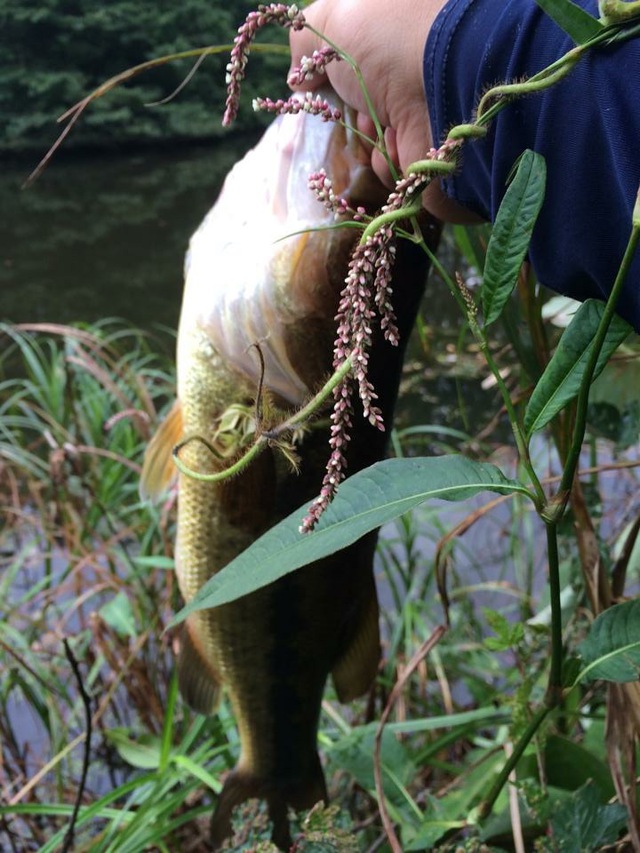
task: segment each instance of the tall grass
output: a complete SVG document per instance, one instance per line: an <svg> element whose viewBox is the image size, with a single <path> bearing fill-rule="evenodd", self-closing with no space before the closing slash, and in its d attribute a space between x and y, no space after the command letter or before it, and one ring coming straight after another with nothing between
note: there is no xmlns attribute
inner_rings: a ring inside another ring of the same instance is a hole
<svg viewBox="0 0 640 853"><path fill-rule="evenodd" d="M193 825L186 834L193 837L205 791L218 788L206 766L224 769L230 763L223 723L218 722L217 748L202 734L209 725L175 706L175 689L171 685L172 637L162 631L176 603L172 572L172 499L158 510L140 505L137 483L142 452L160 411L173 396L172 343L165 334L162 342L112 321L87 329L47 326L1 327L0 482L3 508L0 619L0 659L3 671L0 698L2 824L7 850L60 850L78 796L80 809L75 831L77 846L98 850L139 849L159 838L160 848L179 843L185 821ZM81 683L88 696L92 732L89 745ZM83 788L81 784L84 751L89 755L89 773ZM63 651L66 638L77 672ZM142 831L144 844L136 841Z"/></svg>
<svg viewBox="0 0 640 853"><path fill-rule="evenodd" d="M226 704L211 721L190 712L178 698L173 672L173 636L165 627L179 603L173 577L174 494L159 508L141 505L136 488L143 449L174 394L173 343L167 333L153 337L111 320L86 329L45 325L0 327L0 667L0 847L9 850L173 851L206 849L209 814L223 774L237 761L238 737ZM375 757L378 753L386 812L401 829L404 850L447 849L447 833L457 832L457 844L518 732L527 725L529 704L540 701L546 685L549 621L537 522L518 500L497 499L492 506L420 510L383 531L378 557L386 652L378 683L368 700L345 709L326 696L320 735L333 797L351 818L313 814L302 828L297 850L386 850L375 791ZM518 802L505 790L483 835L497 850L543 838L554 810L591 778L605 800L614 791L604 757L604 695L591 687L585 694L570 701L527 751L517 768ZM434 349L451 357L436 365L438 385L452 400L442 427L442 401L437 398L438 418L427 412L435 359L423 352L431 331L426 317L419 330L413 366L405 378L405 395L421 413L402 412L391 444L396 455L424 452L425 446L498 457L505 468L515 456L502 433L475 349L454 325ZM595 463L589 499L604 539L612 546L622 525L637 513L637 473L618 464L614 489L605 467L617 464L617 450L593 439L585 464ZM566 642L573 647L585 629L578 562L570 526L562 538ZM248 806L232 849L251 849L268 835L260 812ZM415 654L444 620L442 598L449 598L450 631L425 662ZM520 362L506 336L496 343L515 392ZM470 400L469 383L486 403L483 417L456 414L458 399ZM538 450L553 477L558 463L547 442ZM376 721L387 705L388 723L381 734Z"/></svg>

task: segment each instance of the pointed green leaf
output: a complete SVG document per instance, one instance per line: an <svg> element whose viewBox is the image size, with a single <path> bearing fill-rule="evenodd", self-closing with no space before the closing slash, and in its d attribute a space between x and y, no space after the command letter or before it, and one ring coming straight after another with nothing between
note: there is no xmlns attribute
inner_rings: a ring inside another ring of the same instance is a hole
<svg viewBox="0 0 640 853"><path fill-rule="evenodd" d="M306 535L299 534L299 528L308 508L306 504L270 530L206 583L191 603L178 613L173 624L180 622L193 610L205 609L229 602L269 584L297 568L327 556L355 542L367 533L409 511L429 499L436 498L452 501L464 500L484 491L530 494L519 482L506 478L496 466L455 455L435 458L410 458L385 460L359 472L341 484L336 497L323 516L316 530Z"/></svg>
<svg viewBox="0 0 640 853"><path fill-rule="evenodd" d="M598 616L592 624L587 638L581 645L579 650L586 665L579 678L600 679L617 682L630 682L640 679L640 600L637 599L611 607Z"/></svg>
<svg viewBox="0 0 640 853"><path fill-rule="evenodd" d="M602 29L602 24L583 9L570 0L536 0L537 4L569 35L576 44L584 44L599 33Z"/></svg>
<svg viewBox="0 0 640 853"><path fill-rule="evenodd" d="M106 736L124 761L133 767L141 769L153 769L158 768L160 761L160 742L156 735L141 735L132 740L125 729L111 729L106 731Z"/></svg>
<svg viewBox="0 0 640 853"><path fill-rule="evenodd" d="M592 783L588 783L556 808L551 818L554 840L558 849L570 853L594 853L615 842L620 832L627 823L627 815L625 807L619 804L609 804L603 803L600 791Z"/></svg>
<svg viewBox="0 0 640 853"><path fill-rule="evenodd" d="M515 176L506 192L497 214L487 250L481 294L485 325L489 325L499 317L506 302L515 287L521 266L527 252L533 228L542 204L545 190L546 169L544 157L527 149L520 158Z"/></svg>
<svg viewBox="0 0 640 853"><path fill-rule="evenodd" d="M373 758L375 745L376 727L366 726L353 728L350 732L331 745L327 750L330 760L338 767L349 772L365 790L375 791L374 768ZM382 736L381 747L381 755L383 786L387 798L400 807L404 801L403 788L415 779L417 769L408 750L391 732L385 729Z"/></svg>
<svg viewBox="0 0 640 853"><path fill-rule="evenodd" d="M554 787L566 790L576 790L591 780L598 788L601 798L605 801L614 795L615 791L610 771L605 761L599 758L581 744L574 742L570 738L555 734L549 734L546 740L544 752L544 763L548 785Z"/></svg>
<svg viewBox="0 0 640 853"><path fill-rule="evenodd" d="M593 348L593 341L604 310L604 303L591 299L581 305L563 334L555 352L533 392L525 413L524 424L527 436L542 428L577 395ZM621 318L614 316L607 333L594 373L593 380L602 371L609 358L631 331L631 327Z"/></svg>
<svg viewBox="0 0 640 853"><path fill-rule="evenodd" d="M108 625L120 635L124 637L132 637L136 636L136 628L133 610L130 600L125 593L120 592L113 598L101 607L99 611L100 615Z"/></svg>
<svg viewBox="0 0 640 853"><path fill-rule="evenodd" d="M161 555L154 556L149 555L147 556L139 556L132 558L135 565L145 568L173 571L175 568L175 563L173 558Z"/></svg>
<svg viewBox="0 0 640 853"><path fill-rule="evenodd" d="M194 760L187 755L177 754L172 759L174 764L183 769L217 794L222 791L222 785L219 779L202 766L199 762Z"/></svg>

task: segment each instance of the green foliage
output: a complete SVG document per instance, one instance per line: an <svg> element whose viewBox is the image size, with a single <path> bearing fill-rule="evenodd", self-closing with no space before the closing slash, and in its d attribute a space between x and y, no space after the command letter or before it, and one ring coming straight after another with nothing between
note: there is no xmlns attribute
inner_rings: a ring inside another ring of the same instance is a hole
<svg viewBox="0 0 640 853"><path fill-rule="evenodd" d="M0 57L0 150L11 151L46 148L56 137L55 119L108 79L129 68L158 57L208 45L230 45L240 22L254 4L241 0L229 5L193 0L177 3L152 4L138 0L112 0L107 4L93 0L49 0L45 2L0 0L0 32L3 36ZM106 95L91 106L66 144L103 147L146 142L166 144L176 141L209 138L222 135L221 120L225 95L224 70L227 59L224 51L220 56L208 57L185 89L168 104L148 106L172 94L189 73L197 57L163 65ZM256 56L257 88L248 80L246 108L240 112L238 130L264 123L250 110L251 97L266 91L283 91L288 59L270 55ZM282 44L285 40L275 27L268 38Z"/></svg>
<svg viewBox="0 0 640 853"><path fill-rule="evenodd" d="M0 666L4 674L0 691L2 825L19 833L21 850L59 850L73 810L73 791L77 791L85 733L83 703L60 646L67 636L93 706L92 750L102 757L99 773L90 774L76 825L77 843L91 843L91 850L142 850L155 840L181 837L185 802L192 799L191 823L202 810L202 788L220 790L207 768L222 770L229 766L226 739L220 736L215 746L203 736L206 723L175 711L175 686L168 691L172 657L157 641L171 596L163 566L169 560L162 543L166 522L141 507L137 493L138 461L148 438L149 425L174 389L173 369L159 342L111 321L87 329L51 325L38 333L4 325L0 331L0 490L3 514L0 535ZM7 805L12 795L29 782L33 767L24 763L21 741L24 736L38 738L38 755L51 771L26 802ZM33 722L24 730L24 708Z"/></svg>
<svg viewBox="0 0 640 853"><path fill-rule="evenodd" d="M363 789L375 793L374 770L374 744L376 732L373 726L363 726L351 731L333 744L329 752L330 759L339 768L347 771ZM381 742L381 762L383 786L387 802L400 809L409 799L407 788L415 777L418 770L409 751L394 735L390 730L384 730Z"/></svg>
<svg viewBox="0 0 640 853"><path fill-rule="evenodd" d="M587 637L579 648L585 665L581 678L598 679L617 682L639 681L640 677L640 600L636 599L612 607L597 617L591 627Z"/></svg>
<svg viewBox="0 0 640 853"><path fill-rule="evenodd" d="M525 412L524 425L529 435L545 426L579 393L585 371L594 347L593 339L604 312L604 304L595 300L587 300L580 307L565 331L553 356L531 396ZM604 368L610 357L631 332L630 326L619 317L615 317L608 331L596 365L593 378L597 377Z"/></svg>
<svg viewBox="0 0 640 853"><path fill-rule="evenodd" d="M551 825L553 829L553 849L561 853L594 853L615 842L626 823L627 817L625 808L618 804L604 804L598 791L594 785L588 784L577 791L558 808L551 817Z"/></svg>
<svg viewBox="0 0 640 853"><path fill-rule="evenodd" d="M523 486L505 477L496 466L486 463L477 463L460 455L448 457L386 460L360 472L347 480L316 530L302 538L298 530L307 507L302 507L270 530L253 545L204 585L189 605L176 616L176 622L181 621L192 611L226 603L263 586L302 566L328 555L356 541L367 533L411 510L427 500L435 498L452 501L463 500L484 491L528 494Z"/></svg>
<svg viewBox="0 0 640 853"><path fill-rule="evenodd" d="M637 701L623 682L638 680L638 600L614 606L597 617L584 643L584 607L598 612L624 593L624 575L633 565L624 547L610 572L599 572L608 595L593 587L593 571L614 561L594 532L602 510L596 481L583 491L573 485L586 429L589 358L599 372L629 329L609 319L616 293L606 307L587 302L567 329L531 397L523 425L505 377L520 372L496 322L491 341L476 319L474 296L444 275L474 337L474 373L489 369L514 437L509 447L473 412L474 432L425 424L395 440L397 457L348 479L316 532L300 537L301 509L222 571L194 604L202 608L234 599L349 543L385 522L395 521L395 542L386 545L384 565L396 610L390 624L384 671L366 709L357 706L347 719L332 701L325 702L320 736L330 760L332 793L351 804L365 828L356 838L335 809L314 809L294 825L296 850L344 852L380 846L379 807L397 827L403 850L497 849L595 850L615 842L629 820L622 805L604 803L613 793L602 719L607 707L612 732L627 726L599 685L568 684L578 647L585 665L581 675L615 680L622 700ZM58 646L60 635L73 632L73 649L95 704L92 757L103 781L90 780L79 799L75 830L78 846L104 853L204 847L211 794L220 792L220 778L237 760L238 739L226 704L210 722L190 714L177 700L172 645L163 631L176 600L170 579L173 495L159 512L141 508L137 495L137 464L160 410L172 394L173 372L149 350L146 338L108 324L90 330L49 327L38 334L6 325L0 359L0 484L10 510L0 552L0 657L7 673L0 686L2 830L24 840L24 848L54 853L64 842L79 786L78 747L86 740L84 694L74 686ZM459 241L485 275L484 309L487 325L514 307L511 293L542 196L543 168L536 156L525 155L499 217L500 230L484 263L473 239ZM502 542L506 577L497 577L497 560L463 538L489 510L451 505L487 491L495 497L490 539ZM246 805L237 814L231 849L272 851L265 805ZM16 701L30 708L47 743L47 765L30 768L15 733ZM553 421L562 485L541 482L533 433ZM439 459L411 457L410 441L435 429L453 450ZM23 12L0 8L6 22L44 22L46 35L57 3ZM585 39L592 28L565 3L556 3L575 38ZM541 365L547 356L540 316L530 316L532 353ZM535 576L543 538L550 581L548 607ZM575 529L580 543L582 587L568 558L561 574L561 555L576 552ZM82 29L66 4L62 41ZM434 649L434 625L443 621L440 602L446 602L447 635ZM423 520L438 531L435 554L426 552ZM491 442L501 465L471 459ZM390 721L380 733L377 724L361 724L384 706ZM635 750L634 738L616 743L608 757ZM88 10L115 26L114 7ZM576 419L555 419L577 396ZM479 604L485 593L506 595L498 606ZM36 75L30 79L51 97L50 80ZM564 528L559 524L572 496L574 517ZM61 76L56 83L73 92L74 78ZM180 11L155 10L165 24ZM457 359L466 341L462 332L452 352Z"/></svg>
<svg viewBox="0 0 640 853"><path fill-rule="evenodd" d="M524 627L521 622L511 623L499 612L485 609L484 614L489 626L495 633L496 637L487 637L484 642L487 648L493 651L505 651L519 644L524 638Z"/></svg>
<svg viewBox="0 0 640 853"><path fill-rule="evenodd" d="M637 443L640 438L640 402L636 391L640 384L640 361L632 350L623 344L592 386L589 402L589 421L596 434L611 440L621 447L628 447Z"/></svg>
<svg viewBox="0 0 640 853"><path fill-rule="evenodd" d="M493 227L485 259L482 293L482 303L485 326L490 325L499 317L516 284L529 244L534 226L544 198L546 174L544 158L528 149L520 158L515 175L505 194Z"/></svg>
<svg viewBox="0 0 640 853"><path fill-rule="evenodd" d="M584 44L599 33L602 28L602 24L571 0L536 0L537 4L571 37L576 44Z"/></svg>

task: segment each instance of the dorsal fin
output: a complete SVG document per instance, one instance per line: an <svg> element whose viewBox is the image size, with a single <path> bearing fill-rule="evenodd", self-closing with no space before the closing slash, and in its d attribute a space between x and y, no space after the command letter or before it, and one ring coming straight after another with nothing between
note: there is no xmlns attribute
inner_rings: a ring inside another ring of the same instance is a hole
<svg viewBox="0 0 640 853"><path fill-rule="evenodd" d="M156 500L164 490L168 488L177 473L172 458L172 449L179 442L183 435L183 420L180 402L176 400L168 414L151 440L145 453L139 488L139 492L142 499Z"/></svg>

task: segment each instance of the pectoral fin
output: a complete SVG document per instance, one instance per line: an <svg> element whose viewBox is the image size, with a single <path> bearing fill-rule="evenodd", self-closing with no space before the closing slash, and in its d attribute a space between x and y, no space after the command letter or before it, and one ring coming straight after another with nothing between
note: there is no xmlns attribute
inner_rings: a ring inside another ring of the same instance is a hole
<svg viewBox="0 0 640 853"><path fill-rule="evenodd" d="M340 702L346 703L364 694L370 687L376 675L380 659L379 614L376 590L372 576L370 587L364 593L364 598L360 611L360 617L350 643L332 671L332 679Z"/></svg>
<svg viewBox="0 0 640 853"><path fill-rule="evenodd" d="M141 498L155 500L170 484L177 472L172 459L172 449L179 442L183 435L183 424L182 411L179 401L176 401L150 442L145 453L139 488Z"/></svg>
<svg viewBox="0 0 640 853"><path fill-rule="evenodd" d="M197 615L192 614L187 620L182 632L180 652L178 660L178 681L181 695L191 708L201 714L210 715L214 713L219 702L221 693L220 683L217 674L199 647L197 639Z"/></svg>

